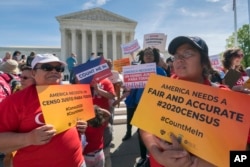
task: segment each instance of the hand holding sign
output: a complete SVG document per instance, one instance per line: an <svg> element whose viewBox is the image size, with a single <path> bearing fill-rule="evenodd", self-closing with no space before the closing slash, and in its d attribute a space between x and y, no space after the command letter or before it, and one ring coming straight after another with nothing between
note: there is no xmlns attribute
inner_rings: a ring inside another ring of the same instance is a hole
<svg viewBox="0 0 250 167"><path fill-rule="evenodd" d="M186 166L191 167L189 166L193 163L193 159L189 153L183 149L178 140L174 135L171 135L171 140L172 144L165 141L145 131L141 130L140 129L140 134L146 142L144 143L146 144L149 151L152 156L155 157L156 161L165 166L172 167L181 167Z"/></svg>
<svg viewBox="0 0 250 167"><path fill-rule="evenodd" d="M28 133L28 136L30 136L26 138L30 140L28 141L30 145L42 145L47 143L51 140L54 135L55 135L56 131L52 125L45 125L38 127Z"/></svg>
<svg viewBox="0 0 250 167"><path fill-rule="evenodd" d="M87 127L87 122L83 120L78 120L76 126L77 129L80 134L84 134Z"/></svg>

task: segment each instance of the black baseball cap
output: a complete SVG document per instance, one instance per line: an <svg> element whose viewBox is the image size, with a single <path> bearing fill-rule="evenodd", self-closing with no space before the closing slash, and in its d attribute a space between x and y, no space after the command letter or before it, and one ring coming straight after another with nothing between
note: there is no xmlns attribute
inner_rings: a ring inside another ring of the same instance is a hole
<svg viewBox="0 0 250 167"><path fill-rule="evenodd" d="M208 49L207 45L205 41L199 37L182 36L181 36L174 38L170 43L168 48L168 52L173 55L176 51L178 47L182 45L182 44L189 43L196 47L197 49L201 51L207 55L208 55Z"/></svg>

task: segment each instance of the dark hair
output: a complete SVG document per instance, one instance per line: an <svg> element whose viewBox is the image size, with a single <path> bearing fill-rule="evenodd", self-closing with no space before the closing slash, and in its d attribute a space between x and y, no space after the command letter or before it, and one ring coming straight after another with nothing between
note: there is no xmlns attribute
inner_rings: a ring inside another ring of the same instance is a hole
<svg viewBox="0 0 250 167"><path fill-rule="evenodd" d="M25 64L21 66L20 69L21 71L28 70L32 70L32 67L30 66L28 66Z"/></svg>
<svg viewBox="0 0 250 167"><path fill-rule="evenodd" d="M21 54L21 59L25 59L26 57L27 56L23 54L22 56Z"/></svg>
<svg viewBox="0 0 250 167"><path fill-rule="evenodd" d="M173 62L174 59L173 56L170 56L170 57L166 59L166 63L171 62Z"/></svg>
<svg viewBox="0 0 250 167"><path fill-rule="evenodd" d="M145 49L140 51L137 55L138 57L139 55L139 61L141 64L145 64L144 59L143 58L145 53L148 52L152 52L152 53L154 57L154 61L157 65L159 63L160 59L160 53L158 49L154 48L147 47L149 48L145 48Z"/></svg>
<svg viewBox="0 0 250 167"><path fill-rule="evenodd" d="M93 127L98 127L102 125L104 121L105 120L104 115L100 107L96 105L94 105L95 117L87 121L88 124Z"/></svg>
<svg viewBox="0 0 250 167"><path fill-rule="evenodd" d="M211 74L210 79L210 81L214 83L218 83L222 84L222 79L218 71L217 71L213 69L210 71L210 76Z"/></svg>
<svg viewBox="0 0 250 167"><path fill-rule="evenodd" d="M29 53L31 54L28 56L35 56L36 53L33 51Z"/></svg>
<svg viewBox="0 0 250 167"><path fill-rule="evenodd" d="M203 77L209 78L208 77L209 75L213 69L210 61L208 53L203 51L199 50L201 58L201 65L203 65L203 69L202 73Z"/></svg>
<svg viewBox="0 0 250 167"><path fill-rule="evenodd" d="M13 54L13 56L17 56L15 55L20 54L22 53L19 51L15 51Z"/></svg>
<svg viewBox="0 0 250 167"><path fill-rule="evenodd" d="M226 50L223 54L223 58L222 63L224 68L228 70L229 69L231 68L232 64L232 62L233 58L237 57L239 51L243 51L241 49L237 48L230 48Z"/></svg>

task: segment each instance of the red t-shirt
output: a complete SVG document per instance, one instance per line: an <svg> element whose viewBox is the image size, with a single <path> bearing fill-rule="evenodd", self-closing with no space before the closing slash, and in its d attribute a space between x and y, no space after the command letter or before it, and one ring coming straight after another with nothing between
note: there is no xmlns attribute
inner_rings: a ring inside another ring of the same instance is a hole
<svg viewBox="0 0 250 167"><path fill-rule="evenodd" d="M94 92L93 95L93 104L98 105L100 107L105 109L109 111L110 109L109 99L100 95L99 96L97 92ZM115 95L115 92L114 87L111 81L107 78L106 78L102 80L98 83L101 88L102 89L110 93Z"/></svg>
<svg viewBox="0 0 250 167"><path fill-rule="evenodd" d="M84 150L83 154L87 154L91 152L96 151L103 148L103 139L104 129L106 128L107 124L106 122L105 124L99 127L94 127L88 126L85 132L86 140L88 143L84 149Z"/></svg>
<svg viewBox="0 0 250 167"><path fill-rule="evenodd" d="M42 145L32 145L18 150L14 157L13 161L14 167L25 167L29 166L40 167L79 167L84 160L82 154L82 150L80 138L76 128L72 128L68 130L57 135L53 137L49 143ZM0 105L1 110L0 119L0 132L11 132L24 133L29 132L38 127L42 126L44 123L44 119L42 114L40 105L39 100L37 94L36 87L33 85L6 98Z"/></svg>

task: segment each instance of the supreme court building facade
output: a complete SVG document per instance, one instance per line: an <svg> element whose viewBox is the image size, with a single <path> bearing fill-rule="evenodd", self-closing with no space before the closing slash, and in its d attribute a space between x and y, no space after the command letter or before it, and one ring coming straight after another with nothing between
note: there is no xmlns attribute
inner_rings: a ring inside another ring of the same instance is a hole
<svg viewBox="0 0 250 167"><path fill-rule="evenodd" d="M102 55L106 58L111 58L109 59L116 60L122 57L122 51L120 45L130 42L134 40L135 30L137 22L103 9L99 8L95 8L91 9L81 11L60 16L56 17L56 18L60 25L61 39L61 53L60 58L65 61L72 52L76 54L79 63L83 63L87 61L91 53L93 52L97 55Z"/></svg>

